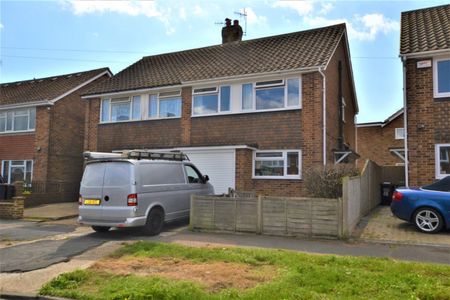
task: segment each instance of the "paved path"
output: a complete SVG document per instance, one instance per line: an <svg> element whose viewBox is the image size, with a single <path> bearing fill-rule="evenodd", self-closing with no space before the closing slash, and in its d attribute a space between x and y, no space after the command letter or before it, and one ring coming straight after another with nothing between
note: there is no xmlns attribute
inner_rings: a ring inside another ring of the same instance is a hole
<svg viewBox="0 0 450 300"><path fill-rule="evenodd" d="M415 229L414 225L394 217L390 210L390 206L379 206L368 216L362 220L363 228L360 233L359 238L366 241L385 242L401 243L406 244L437 245L450 247L450 231L445 230L437 234L427 234L419 232Z"/></svg>
<svg viewBox="0 0 450 300"><path fill-rule="evenodd" d="M72 218L78 215L78 202L67 202L63 203L59 203L43 205L35 207L29 208L24 209L24 218L28 219L53 220L63 219L68 218Z"/></svg>

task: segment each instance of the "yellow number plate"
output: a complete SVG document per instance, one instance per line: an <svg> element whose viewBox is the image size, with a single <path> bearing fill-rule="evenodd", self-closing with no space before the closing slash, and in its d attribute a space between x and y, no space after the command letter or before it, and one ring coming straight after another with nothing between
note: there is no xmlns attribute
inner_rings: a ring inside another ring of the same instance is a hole
<svg viewBox="0 0 450 300"><path fill-rule="evenodd" d="M85 205L98 205L100 204L100 200L98 199L85 199L84 202Z"/></svg>

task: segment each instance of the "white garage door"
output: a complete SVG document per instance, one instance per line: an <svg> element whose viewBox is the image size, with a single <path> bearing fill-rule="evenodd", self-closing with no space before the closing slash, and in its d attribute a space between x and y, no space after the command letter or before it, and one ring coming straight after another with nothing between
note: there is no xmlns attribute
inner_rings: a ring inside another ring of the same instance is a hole
<svg viewBox="0 0 450 300"><path fill-rule="evenodd" d="M207 150L190 150L183 149L182 151L187 154L191 162L200 170L203 175L208 175L210 179L210 182L214 187L216 194L228 193L228 187L235 188L235 149Z"/></svg>

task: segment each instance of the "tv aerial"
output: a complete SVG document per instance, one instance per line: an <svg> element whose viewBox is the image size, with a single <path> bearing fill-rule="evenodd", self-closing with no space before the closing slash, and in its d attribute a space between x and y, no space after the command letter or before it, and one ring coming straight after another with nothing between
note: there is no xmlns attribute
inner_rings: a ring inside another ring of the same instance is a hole
<svg viewBox="0 0 450 300"><path fill-rule="evenodd" d="M244 20L244 24L243 35L246 36L247 30L247 13L245 8L240 12L234 12L234 14L239 16L240 22L243 18ZM216 22L213 24L218 25L225 25L225 22Z"/></svg>

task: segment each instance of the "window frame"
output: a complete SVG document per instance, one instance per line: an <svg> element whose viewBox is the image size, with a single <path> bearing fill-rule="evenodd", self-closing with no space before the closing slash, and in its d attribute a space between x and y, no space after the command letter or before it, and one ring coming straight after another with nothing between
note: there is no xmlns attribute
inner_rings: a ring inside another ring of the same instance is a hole
<svg viewBox="0 0 450 300"><path fill-rule="evenodd" d="M433 94L434 98L443 98L450 97L450 91L448 92L441 92L441 94L438 90L438 76L439 78L438 69L438 62L443 61L450 61L450 56L446 56L442 57L439 57L434 59L433 62Z"/></svg>
<svg viewBox="0 0 450 300"><path fill-rule="evenodd" d="M404 140L405 138L405 131L404 127L399 127L401 128L395 128L395 139L398 140ZM401 135L400 136L399 131L403 131L403 134Z"/></svg>
<svg viewBox="0 0 450 300"><path fill-rule="evenodd" d="M224 84L222 85L212 86L208 86L196 87L192 89L192 93L191 97L192 101L191 110L191 117L195 117L210 116L225 114L232 114L232 99L231 85ZM194 96L207 96L209 95L217 95L217 112L213 113L203 114L195 114L195 101ZM222 88L227 86L230 90L229 109L227 110L221 110L222 98ZM201 90L204 89L214 89L214 91L204 91L196 92L196 90Z"/></svg>
<svg viewBox="0 0 450 300"><path fill-rule="evenodd" d="M252 160L252 179L279 179L302 180L302 149L274 149L272 150L259 150L253 151ZM255 172L256 161L267 161L279 160L283 159L283 170L284 176L264 176L256 175ZM288 154L293 152L298 154L298 175L288 175L287 173L288 167L287 163L288 163ZM275 152L282 153L282 157L268 157L256 158L256 153L272 153Z"/></svg>
<svg viewBox="0 0 450 300"><path fill-rule="evenodd" d="M0 135L3 134L19 133L34 132L36 129L36 107L25 107L23 108L10 109L4 110L0 110L0 114L4 114L4 116L0 116L0 118L5 120L5 129L4 131L0 131ZM23 130L15 130L15 125L16 113L17 111L21 111L26 109L27 113L25 114L19 114L16 116L26 116L27 118L27 129ZM8 128L8 114L11 114L11 128L9 131ZM32 111L34 111L34 123L32 128L31 126L31 121Z"/></svg>
<svg viewBox="0 0 450 300"><path fill-rule="evenodd" d="M175 90L177 91L172 91L160 92L156 94L157 103L157 116L152 118L151 119L149 115L150 111L148 111L146 115L146 119L152 120L159 119L177 119L182 117L182 113L183 101L182 97L181 90ZM180 98L180 116L166 117L161 117L160 112L160 104L161 100L165 100L170 99L172 100ZM148 95L148 102L147 109L150 104L151 99L150 98L151 95L155 95L155 94L155 93Z"/></svg>
<svg viewBox="0 0 450 300"><path fill-rule="evenodd" d="M443 147L450 147L450 143L444 143L440 144L435 144L435 175L436 179L441 179L445 177L450 176L450 172L449 174L442 174L440 171L440 161L441 163L440 154L440 148ZM444 161L450 160L450 157L447 157Z"/></svg>
<svg viewBox="0 0 450 300"><path fill-rule="evenodd" d="M8 184L12 184L11 182L11 178L10 174L11 174L12 161L19 161L23 162L21 166L19 166L24 168L24 182L26 182L27 167L27 163L31 161L30 178L30 183L27 184L28 187L32 187L31 186L33 179L34 161L29 159L24 159L26 160L20 159L15 159L13 160L2 160L1 163L1 175L4 179L4 174L5 162L8 162L8 178L7 182ZM13 166L18 168L18 165Z"/></svg>
<svg viewBox="0 0 450 300"><path fill-rule="evenodd" d="M106 98L102 98L100 101L100 122L101 124L108 123L120 123L125 122L138 121L142 120L142 96L140 95L132 95L132 96L113 98L112 97ZM129 116L128 114L129 119L127 120L120 120L112 121L112 107L114 103L128 103L129 107ZM139 97L140 105L139 119L133 119L134 109L133 105L133 101L135 97ZM103 109L104 101L108 101L108 119L109 120L105 121L102 120L103 116Z"/></svg>
<svg viewBox="0 0 450 300"><path fill-rule="evenodd" d="M302 76L284 77L279 79L275 79L255 81L243 82L241 85L241 91L244 84L252 84L252 108L246 109L242 108L243 106L243 97L242 93L240 101L241 105L241 109L243 113L256 112L262 112L279 111L297 109L302 109ZM262 109L256 109L256 90L269 89L276 88L279 87L284 87L284 99L282 108ZM293 79L297 79L299 83L299 101L298 105L288 105L288 82ZM275 81L279 81L279 83L275 83Z"/></svg>

